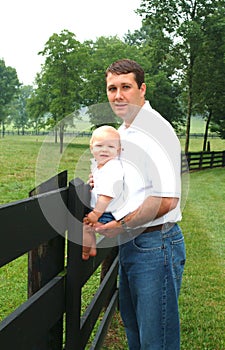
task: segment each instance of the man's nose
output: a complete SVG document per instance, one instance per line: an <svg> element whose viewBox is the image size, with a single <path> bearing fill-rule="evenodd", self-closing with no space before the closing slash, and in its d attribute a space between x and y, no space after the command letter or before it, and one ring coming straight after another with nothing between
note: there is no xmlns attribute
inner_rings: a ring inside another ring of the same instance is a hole
<svg viewBox="0 0 225 350"><path fill-rule="evenodd" d="M121 99L122 98L122 94L120 89L117 89L115 97L117 99Z"/></svg>

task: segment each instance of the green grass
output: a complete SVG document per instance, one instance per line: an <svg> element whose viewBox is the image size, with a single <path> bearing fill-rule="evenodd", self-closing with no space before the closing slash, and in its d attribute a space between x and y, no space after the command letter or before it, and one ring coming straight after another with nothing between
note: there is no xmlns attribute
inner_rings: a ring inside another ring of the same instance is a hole
<svg viewBox="0 0 225 350"><path fill-rule="evenodd" d="M203 133L205 132L205 128L206 122L200 117L192 117L191 120L190 133Z"/></svg>
<svg viewBox="0 0 225 350"><path fill-rule="evenodd" d="M181 224L185 237L187 253L187 261L180 301L182 340L182 350L195 349L221 350L225 348L225 335L224 331L225 319L225 228L225 219L224 215L225 209L225 169L215 169L200 172L192 173L190 177L190 187L188 199L185 207Z"/></svg>
<svg viewBox="0 0 225 350"><path fill-rule="evenodd" d="M0 175L0 204L2 204L18 200L28 197L28 193L38 184L57 174L59 171L68 170L68 176L70 180L77 176L87 179L87 170L89 170L89 162L81 161L85 156L87 160L88 138L75 138L71 144L67 147L65 145L63 155L60 157L59 148L59 144L45 142L44 137L24 136L7 136L2 139L0 137L0 166L1 170ZM38 175L40 182L36 183L37 179L37 172L41 172L41 176ZM80 168L76 170L76 165L79 161Z"/></svg>
<svg viewBox="0 0 225 350"><path fill-rule="evenodd" d="M215 137L211 137L207 140L210 142L210 150L213 151L218 151L225 150L225 140ZM192 152L198 152L202 151L203 147L203 140L202 138L192 137L190 138L189 147L189 151ZM181 146L184 151L185 139L183 136L180 140Z"/></svg>
<svg viewBox="0 0 225 350"><path fill-rule="evenodd" d="M190 187L187 201L183 213L183 218L181 225L185 237L187 253L187 260L180 299L182 350L225 350L225 336L224 332L225 316L225 222L224 214L225 210L225 169L217 169L207 170L190 174ZM6 203L28 197L28 193L35 185L35 171L40 154L43 138L27 137L7 137L0 140L0 204ZM27 299L27 256L25 255L0 269L0 320L5 317ZM70 180L76 175L87 177L86 170L88 162L85 166L88 144L88 139L74 139L72 144L66 148L56 168L60 171L68 168ZM114 317L103 348L113 350L127 349L126 339L120 317L118 312ZM94 278L84 291L84 308L94 293L99 280L99 270ZM225 149L225 140L211 139L214 150ZM50 152L46 159L53 158L58 152L59 146L53 144L46 147ZM192 138L191 143L192 151L199 151L202 140ZM75 164L79 164L78 169Z"/></svg>

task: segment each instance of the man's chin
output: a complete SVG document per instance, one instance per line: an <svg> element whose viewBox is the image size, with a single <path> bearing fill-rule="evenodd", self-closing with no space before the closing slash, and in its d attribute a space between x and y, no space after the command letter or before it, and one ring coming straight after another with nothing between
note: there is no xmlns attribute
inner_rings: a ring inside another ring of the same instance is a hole
<svg viewBox="0 0 225 350"><path fill-rule="evenodd" d="M133 119L136 115L140 109L140 106L133 105L129 104L125 105L118 105L112 104L112 108L115 114L119 117L125 121L131 119Z"/></svg>
<svg viewBox="0 0 225 350"><path fill-rule="evenodd" d="M127 107L123 107L123 108L113 106L115 107L113 109L115 114L119 117L123 119L126 118L126 117L129 113L128 114L129 110Z"/></svg>

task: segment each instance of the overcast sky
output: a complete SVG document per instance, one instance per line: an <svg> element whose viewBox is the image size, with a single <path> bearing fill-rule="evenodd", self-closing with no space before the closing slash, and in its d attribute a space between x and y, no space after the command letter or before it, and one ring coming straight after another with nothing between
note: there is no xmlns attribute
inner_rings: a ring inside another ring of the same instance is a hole
<svg viewBox="0 0 225 350"><path fill-rule="evenodd" d="M40 71L40 66L43 59L36 54L43 49L46 42L53 33L60 33L63 29L67 29L75 34L77 39L81 42L88 39L95 39L101 36L110 36L117 35L121 37L129 31L133 31L140 28L141 24L141 17L133 12L140 7L141 0L114 0L112 1L102 0L38 0L34 1L30 0L6 0L1 3L0 18L0 58L4 59L6 66L10 66L16 69L20 82L26 85L33 83L36 73Z"/></svg>

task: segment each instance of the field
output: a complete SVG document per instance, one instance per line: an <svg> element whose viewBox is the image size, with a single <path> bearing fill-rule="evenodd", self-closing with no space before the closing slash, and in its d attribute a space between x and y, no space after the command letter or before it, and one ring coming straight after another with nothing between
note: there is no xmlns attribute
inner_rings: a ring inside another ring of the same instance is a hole
<svg viewBox="0 0 225 350"><path fill-rule="evenodd" d="M225 168L190 173L190 181L188 197L183 212L183 219L181 223L185 238L187 253L187 260L180 299L182 350L225 350L225 335L224 331L225 319L225 213ZM43 137L12 137L8 136L0 140L0 164L1 168L0 179L0 205L27 197L30 190L36 186L37 169L40 164L44 165L43 178L47 178L53 169L57 171L68 169L69 179L78 176L86 178L88 165L87 158L88 139L84 138L75 139L65 150L62 157L58 160L59 145L47 144L43 150ZM27 283L26 279L27 267L27 259L26 255L0 269L0 320L5 317L25 300L27 296ZM116 313L103 349L118 350L123 350L127 349L126 341L119 315ZM218 150L225 149L225 140L214 138L211 141L211 150ZM192 138L190 147L190 151L198 151L202 149L202 140ZM51 157L46 160L53 163L48 170L44 157L47 152ZM90 291L86 291L87 299Z"/></svg>

